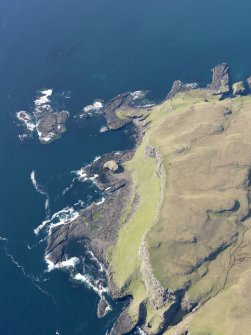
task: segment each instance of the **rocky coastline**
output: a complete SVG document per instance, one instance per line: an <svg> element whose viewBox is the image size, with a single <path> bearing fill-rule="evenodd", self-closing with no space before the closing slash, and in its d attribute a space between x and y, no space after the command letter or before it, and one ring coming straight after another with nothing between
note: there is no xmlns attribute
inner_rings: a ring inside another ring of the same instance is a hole
<svg viewBox="0 0 251 335"><path fill-rule="evenodd" d="M110 252L118 237L119 231L133 213L133 209L128 205L132 200L137 207L137 199L130 199L133 195L133 183L131 174L125 166L133 157L150 123L148 119L151 112L151 107L140 107L135 104L135 96L130 92L118 95L105 104L102 110L103 115L109 128L115 130L133 122L137 128L137 142L134 150L123 152L115 152L104 155L85 168L86 177L98 175L96 181L98 186L106 195L105 201L99 204L94 203L87 208L80 211L79 216L68 225L60 225L51 229L46 250L46 256L55 264L68 259L68 244L73 241L85 244L105 267L109 285L109 291L113 299L129 296L130 292L123 288L117 286L113 278L113 269L111 265ZM190 301L186 306L182 300L186 289L174 291L164 289L154 276L145 240L143 240L138 254L142 261L141 266L141 274L148 293L150 302L154 309L163 311L162 316L162 321L158 329L158 334L163 334L167 327L168 322L171 323L189 313L197 306L197 302ZM223 99L228 96L244 95L250 89L251 83L250 77L246 82L236 83L232 85L227 64L223 63L212 69L212 81L204 90ZM143 326L144 331L148 334L152 334L151 326L145 323L145 308L143 304L137 317L132 316L126 308L118 318L109 335L121 335L129 333L138 325ZM58 129L58 125L62 125L62 130L67 117L65 113L45 120L40 119L38 123L38 131L44 134ZM197 83L184 84L180 81L175 81L165 100L173 100L180 92L188 92L195 89L200 90ZM102 317L107 306L105 301L101 298L98 308L98 316ZM155 148L149 146L146 153L149 157L156 158ZM156 164L156 174L160 172ZM180 332L176 334L188 334ZM130 207L130 211L125 210Z"/></svg>

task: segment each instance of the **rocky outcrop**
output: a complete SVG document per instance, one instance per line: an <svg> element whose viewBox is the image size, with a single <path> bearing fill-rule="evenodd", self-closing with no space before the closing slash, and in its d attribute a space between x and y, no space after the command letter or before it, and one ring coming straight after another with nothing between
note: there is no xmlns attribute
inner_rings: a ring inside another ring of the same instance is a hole
<svg viewBox="0 0 251 335"><path fill-rule="evenodd" d="M245 94L246 90L245 86L243 81L241 81L234 83L232 86L233 94L236 95L241 95Z"/></svg>
<svg viewBox="0 0 251 335"><path fill-rule="evenodd" d="M161 309L169 304L170 301L175 299L175 296L172 296L167 290L163 289L163 288L159 282L155 277L153 274L150 261L148 249L146 245L146 241L144 237L143 239L140 248L139 253L139 257L141 261L141 267L140 269L143 281L145 286L148 293L149 299L152 306L157 309Z"/></svg>
<svg viewBox="0 0 251 335"><path fill-rule="evenodd" d="M65 126L66 121L70 114L66 111L60 111L62 112L50 113L44 113L39 119L37 123L37 132L41 143L49 143L57 138L59 138L66 129Z"/></svg>
<svg viewBox="0 0 251 335"><path fill-rule="evenodd" d="M108 125L110 129L118 129L124 126L132 121L132 117L129 116L122 119L117 116L116 111L116 110L120 108L124 108L130 106L133 102L133 96L131 92L126 92L128 93L120 94L106 103L103 109L103 114L106 119Z"/></svg>
<svg viewBox="0 0 251 335"><path fill-rule="evenodd" d="M102 111L107 123L108 127L111 129L118 129L123 127L131 122L137 118L140 122L145 120L145 118L150 114L146 112L150 111L152 104L142 105L142 100L148 92L140 91L134 92L129 92L122 94L120 94L106 103Z"/></svg>
<svg viewBox="0 0 251 335"><path fill-rule="evenodd" d="M156 158L156 148L153 146L148 145L145 150L145 152L146 156L152 158Z"/></svg>
<svg viewBox="0 0 251 335"><path fill-rule="evenodd" d="M125 309L120 315L113 326L111 331L110 334L111 335L125 335L132 331L135 327L137 325L138 319L133 319L129 314L127 309Z"/></svg>
<svg viewBox="0 0 251 335"><path fill-rule="evenodd" d="M226 63L222 63L212 69L212 81L208 88L213 91L213 94L220 95L224 94L228 94L230 91L230 85L229 68L227 64Z"/></svg>
<svg viewBox="0 0 251 335"><path fill-rule="evenodd" d="M110 308L109 304L108 303L105 298L105 297L102 296L98 304L97 313L98 318L103 318L107 313L107 312Z"/></svg>
<svg viewBox="0 0 251 335"><path fill-rule="evenodd" d="M103 167L105 168L103 169L106 169L114 173L115 171L116 173L119 169L119 167L117 163L115 162L117 161L111 160L110 160L106 162Z"/></svg>
<svg viewBox="0 0 251 335"><path fill-rule="evenodd" d="M198 84L196 83L183 83L182 81L178 80L174 82L170 92L168 94L166 98L167 99L171 99L175 97L178 93L187 91L192 90L198 88Z"/></svg>

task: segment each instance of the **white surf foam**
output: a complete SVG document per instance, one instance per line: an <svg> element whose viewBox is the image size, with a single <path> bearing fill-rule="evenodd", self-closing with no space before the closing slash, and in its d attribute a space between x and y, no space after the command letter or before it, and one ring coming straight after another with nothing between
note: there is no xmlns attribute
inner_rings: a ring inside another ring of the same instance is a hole
<svg viewBox="0 0 251 335"><path fill-rule="evenodd" d="M97 264L99 268L99 272L104 273L106 272L104 267L102 263L100 263L96 256L94 254L91 250L89 250L85 253L89 256L89 258L92 260Z"/></svg>
<svg viewBox="0 0 251 335"><path fill-rule="evenodd" d="M91 177L87 177L87 174L85 168L81 168L81 169L73 171L70 172L73 173L77 176L77 179L82 182L89 181L87 180L94 182L92 183L96 184L96 179L100 176L97 174L95 174ZM97 157L93 160L95 161L99 159L101 157ZM72 184L68 187L70 188L74 185ZM73 184L75 180L75 177L72 182ZM65 190L67 191L68 189L66 188Z"/></svg>
<svg viewBox="0 0 251 335"><path fill-rule="evenodd" d="M93 161L94 162L95 162L101 158L101 156L96 156Z"/></svg>
<svg viewBox="0 0 251 335"><path fill-rule="evenodd" d="M153 103L149 104L142 105L139 107L145 108L149 108L155 106L155 105L156 104Z"/></svg>
<svg viewBox="0 0 251 335"><path fill-rule="evenodd" d="M72 173L76 174L79 180L85 180L85 179L87 175L85 169L86 168L81 168L81 169L74 171L72 171Z"/></svg>
<svg viewBox="0 0 251 335"><path fill-rule="evenodd" d="M94 291L101 297L102 297L104 293L108 293L108 288L104 287L101 281L99 280L94 280L87 275L81 274L82 273L77 273L72 276L73 279L77 281L83 282L86 286L90 288Z"/></svg>
<svg viewBox="0 0 251 335"><path fill-rule="evenodd" d="M83 110L85 113L88 112L94 111L98 111L103 108L103 105L101 101L95 101L94 103L83 108Z"/></svg>
<svg viewBox="0 0 251 335"><path fill-rule="evenodd" d="M102 197L102 199L100 201L96 202L96 205L101 205L103 202L104 204L104 202L106 198L104 197Z"/></svg>
<svg viewBox="0 0 251 335"><path fill-rule="evenodd" d="M62 191L62 195L64 196L74 185L76 178L75 178L71 181L73 182Z"/></svg>
<svg viewBox="0 0 251 335"><path fill-rule="evenodd" d="M109 130L108 129L106 126L102 126L99 131L101 133L103 133Z"/></svg>
<svg viewBox="0 0 251 335"><path fill-rule="evenodd" d="M42 230L47 226L49 226L49 233L48 233L50 236L51 229L54 227L62 225L69 224L74 221L78 216L79 218L79 213L76 211L75 211L73 207L67 207L53 214L51 218L47 220L44 220L38 227L34 229L34 232L37 236L39 234L41 230Z"/></svg>
<svg viewBox="0 0 251 335"><path fill-rule="evenodd" d="M28 112L24 111L20 111L16 113L16 116L19 121L23 123L28 131L33 132L35 130L36 126L36 124L32 121L32 117Z"/></svg>
<svg viewBox="0 0 251 335"><path fill-rule="evenodd" d="M37 98L34 102L35 105L38 106L44 105L50 102L49 97L52 95L53 91L52 89L46 89L48 90L44 90L40 91L41 96Z"/></svg>
<svg viewBox="0 0 251 335"><path fill-rule="evenodd" d="M47 195L47 192L44 190L43 189L38 183L36 180L35 171L36 170L33 170L30 175L32 183L37 192L44 195Z"/></svg>
<svg viewBox="0 0 251 335"><path fill-rule="evenodd" d="M45 258L44 258L47 265L47 272L51 272L52 270L59 269L74 269L79 262L80 261L78 257L72 257L64 261L60 262L59 262L56 264L55 264L49 259L49 255L46 255Z"/></svg>
<svg viewBox="0 0 251 335"><path fill-rule="evenodd" d="M142 91L138 90L139 91L135 91L130 94L133 96L133 100L136 100L141 98L144 97L145 93L146 92Z"/></svg>

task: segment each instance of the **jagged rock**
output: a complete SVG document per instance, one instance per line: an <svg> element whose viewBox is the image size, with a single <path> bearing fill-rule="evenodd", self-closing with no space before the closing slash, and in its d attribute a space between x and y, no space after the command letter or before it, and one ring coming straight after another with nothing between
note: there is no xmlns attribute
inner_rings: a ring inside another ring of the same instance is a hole
<svg viewBox="0 0 251 335"><path fill-rule="evenodd" d="M198 84L196 83L192 83L184 84L182 81L178 80L174 82L170 92L168 94L166 99L171 99L175 97L178 93L187 91L192 90L198 88Z"/></svg>
<svg viewBox="0 0 251 335"><path fill-rule="evenodd" d="M226 110L224 112L224 116L228 116L232 114L232 110L228 108L226 108Z"/></svg>
<svg viewBox="0 0 251 335"><path fill-rule="evenodd" d="M132 332L133 328L137 325L138 320L136 319L132 319L128 313L127 309L125 309L120 315L116 321L110 333L110 335L123 335L128 334L131 330Z"/></svg>
<svg viewBox="0 0 251 335"><path fill-rule="evenodd" d="M117 163L113 160L109 160L111 161L107 161L104 165L104 167L103 165L104 169L110 170L112 173L113 171L113 173L118 171L119 167Z"/></svg>
<svg viewBox="0 0 251 335"><path fill-rule="evenodd" d="M230 80L229 75L229 68L227 64L226 63L222 63L212 69L212 81L210 85L207 87L211 90L215 92L212 92L217 95L225 94L229 93L230 89L229 84Z"/></svg>
<svg viewBox="0 0 251 335"><path fill-rule="evenodd" d="M246 89L244 85L243 81L241 81L234 83L232 86L233 94L236 95L243 95L245 93Z"/></svg>
<svg viewBox="0 0 251 335"><path fill-rule="evenodd" d="M104 297L101 297L101 298L98 304L97 314L99 318L103 318L106 315L109 308L109 305Z"/></svg>
<svg viewBox="0 0 251 335"><path fill-rule="evenodd" d="M147 146L145 150L146 154L147 157L154 158L156 157L156 150L154 146Z"/></svg>
<svg viewBox="0 0 251 335"><path fill-rule="evenodd" d="M104 117L105 117L109 128L112 129L118 129L124 126L132 121L132 118L128 116L122 119L117 116L115 111L119 108L125 107L130 105L133 101L133 96L130 92L126 92L128 93L120 94L106 103L103 110Z"/></svg>

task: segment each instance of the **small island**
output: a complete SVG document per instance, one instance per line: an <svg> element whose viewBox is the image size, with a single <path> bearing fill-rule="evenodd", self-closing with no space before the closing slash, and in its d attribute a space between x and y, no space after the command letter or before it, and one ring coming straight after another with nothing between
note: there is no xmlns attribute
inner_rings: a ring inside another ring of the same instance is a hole
<svg viewBox="0 0 251 335"><path fill-rule="evenodd" d="M22 111L17 112L16 116L19 121L25 128L25 132L23 135L19 135L19 139L23 139L33 134L35 131L41 144L48 144L57 139L59 139L66 130L66 122L69 117L69 112L64 110L60 111L55 111L51 105L51 102L49 98L53 92L50 88L47 90L42 90L39 95L39 96L34 102L34 106L32 112Z"/></svg>

